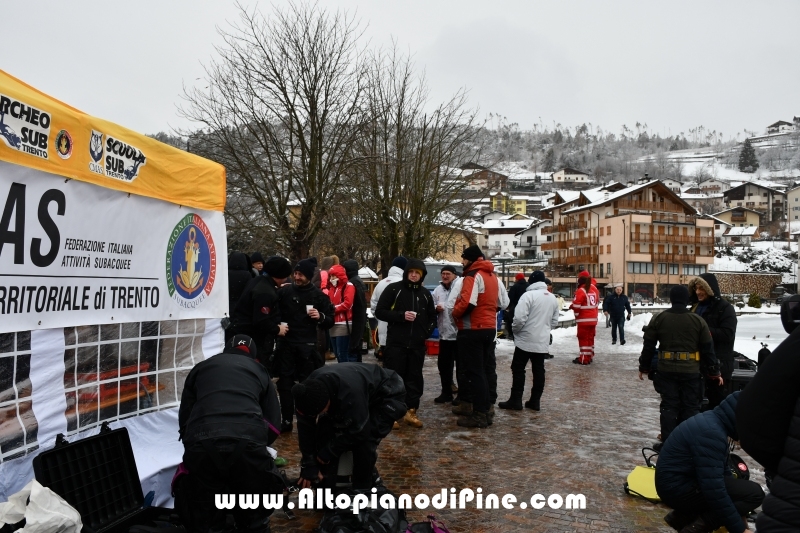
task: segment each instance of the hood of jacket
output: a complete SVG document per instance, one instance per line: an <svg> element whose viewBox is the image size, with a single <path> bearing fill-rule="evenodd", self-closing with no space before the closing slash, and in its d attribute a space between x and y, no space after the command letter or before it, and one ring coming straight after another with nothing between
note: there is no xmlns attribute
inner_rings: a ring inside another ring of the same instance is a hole
<svg viewBox="0 0 800 533"><path fill-rule="evenodd" d="M528 291L541 290L547 290L547 286L545 282L534 282L536 283L529 284L527 288L526 287L526 292Z"/></svg>
<svg viewBox="0 0 800 533"><path fill-rule="evenodd" d="M351 278L358 275L359 266L357 260L347 260L342 263L348 277Z"/></svg>
<svg viewBox="0 0 800 533"><path fill-rule="evenodd" d="M335 265L330 268L328 272L330 276L337 278L342 286L346 285L349 280L348 279L347 273L345 269L342 265Z"/></svg>
<svg viewBox="0 0 800 533"><path fill-rule="evenodd" d="M721 293L718 282L715 275L710 273L705 273L694 279L689 283L690 303L697 303L696 288L698 286L702 287L709 296L712 301L721 299Z"/></svg>
<svg viewBox="0 0 800 533"><path fill-rule="evenodd" d="M727 396L713 411L715 415L717 415L725 429L727 435L737 441L739 440L736 424L736 409L740 392L738 391Z"/></svg>
<svg viewBox="0 0 800 533"><path fill-rule="evenodd" d="M247 255L241 252L232 252L228 258L228 270L241 271L249 271L251 267L250 261Z"/></svg>
<svg viewBox="0 0 800 533"><path fill-rule="evenodd" d="M403 280L408 288L415 289L422 287L423 282L427 274L427 270L425 265L423 261L418 259L409 259L406 267L403 274ZM408 274L411 269L419 270L423 273L419 281L415 283L410 282L408 278Z"/></svg>
<svg viewBox="0 0 800 533"><path fill-rule="evenodd" d="M484 259L480 259L475 261L466 269L464 273L475 270L492 273L494 272L494 266L492 262Z"/></svg>
<svg viewBox="0 0 800 533"><path fill-rule="evenodd" d="M399 267L394 267L394 266L389 269L386 278L391 278L398 281L403 279L404 275L404 270Z"/></svg>

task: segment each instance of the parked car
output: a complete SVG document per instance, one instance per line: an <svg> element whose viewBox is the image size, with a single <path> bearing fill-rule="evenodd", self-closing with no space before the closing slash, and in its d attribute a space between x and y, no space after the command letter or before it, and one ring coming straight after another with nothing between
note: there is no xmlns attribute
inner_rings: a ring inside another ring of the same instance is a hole
<svg viewBox="0 0 800 533"><path fill-rule="evenodd" d="M441 282L441 270L443 266L450 265L454 267L459 275L462 275L463 271L463 266L459 263L443 261L425 261L425 265L427 273L423 282L423 286L431 291Z"/></svg>

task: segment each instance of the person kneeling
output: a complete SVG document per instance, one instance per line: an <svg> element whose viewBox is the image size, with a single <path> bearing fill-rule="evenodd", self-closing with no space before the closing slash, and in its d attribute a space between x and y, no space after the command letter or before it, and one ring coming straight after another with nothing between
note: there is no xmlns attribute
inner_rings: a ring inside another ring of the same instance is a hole
<svg viewBox="0 0 800 533"><path fill-rule="evenodd" d="M656 466L655 483L658 494L664 503L673 509L664 519L674 529L683 533L711 532L724 525L730 533L749 532L745 517L759 506L765 497L760 485L752 481L734 478L727 468L729 450L728 437L738 441L736 426L736 410L739 392L734 392L713 410L698 414L678 425L663 445Z"/></svg>
<svg viewBox="0 0 800 533"><path fill-rule="evenodd" d="M308 488L314 483L321 482L323 486L332 488L335 484L339 457L346 451L353 451L352 485L355 490L363 490L372 488L377 457L377 447L381 440L389 434L395 421L403 417L407 410L404 400L406 393L402 378L392 370L387 370L375 365L351 364L327 365L316 370L303 382L295 385L292 389L297 417L298 440L302 457L299 487Z"/></svg>

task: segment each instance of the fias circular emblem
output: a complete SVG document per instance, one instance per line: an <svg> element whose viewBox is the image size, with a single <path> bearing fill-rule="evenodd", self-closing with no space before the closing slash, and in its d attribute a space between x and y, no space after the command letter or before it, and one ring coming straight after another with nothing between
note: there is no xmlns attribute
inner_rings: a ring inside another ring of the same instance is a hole
<svg viewBox="0 0 800 533"><path fill-rule="evenodd" d="M216 250L210 230L199 215L190 213L180 220L170 234L166 255L166 270L168 290L171 298L180 306L187 309L193 309L199 306L212 291L216 272Z"/></svg>

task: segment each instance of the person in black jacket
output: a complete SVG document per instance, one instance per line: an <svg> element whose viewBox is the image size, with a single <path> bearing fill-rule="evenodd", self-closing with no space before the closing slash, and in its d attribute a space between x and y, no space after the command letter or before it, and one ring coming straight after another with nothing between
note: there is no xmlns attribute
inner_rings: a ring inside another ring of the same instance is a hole
<svg viewBox="0 0 800 533"><path fill-rule="evenodd" d="M509 306L504 312L504 321L506 325L507 338L510 340L514 339L513 331L511 326L513 322L514 312L516 306L522 296L526 291L529 285L527 281L524 273L521 272L516 274L514 283L508 291L509 301Z"/></svg>
<svg viewBox="0 0 800 533"><path fill-rule="evenodd" d="M291 273L291 265L285 258L273 257L265 265L266 275L250 279L231 314L231 324L226 331L226 341L238 334L243 334L253 338L259 351L263 364L267 365L273 352L275 338L286 334L286 327L279 325L281 321L278 306L278 289Z"/></svg>
<svg viewBox="0 0 800 533"><path fill-rule="evenodd" d="M228 257L228 274L229 296L229 311L228 316L231 316L238 301L244 292L245 288L254 276L251 270L250 258L245 253L233 251Z"/></svg>
<svg viewBox="0 0 800 533"><path fill-rule="evenodd" d="M354 489L370 489L373 483L375 466L377 459L377 447L381 440L390 433L394 422L403 416L406 411L404 400L406 392L401 377L393 371L369 364L344 363L324 367L316 370L303 382L294 386L292 390L298 417L298 441L302 457L299 485L305 489L319 480L329 487L335 485L338 459L345 451L353 451L353 464L352 481Z"/></svg>
<svg viewBox="0 0 800 533"><path fill-rule="evenodd" d="M324 361L320 359L316 345L317 339L317 327L326 330L334 325L334 309L329 298L311 282L316 264L315 260L305 259L298 262L292 274L294 283L282 287L278 292L278 302L282 320L287 323L287 334L278 340L274 361L274 375L278 376L277 386L281 402L282 417L281 432L292 432L294 408L291 391L294 384L302 381L315 369L324 365Z"/></svg>
<svg viewBox="0 0 800 533"><path fill-rule="evenodd" d="M352 327L349 345L350 359L355 358L358 362L362 362L362 349L363 337L367 322L367 314L366 287L364 283L358 275L359 266L357 261L353 260L346 260L341 264L345 269L348 279L356 289L355 299L352 308Z"/></svg>
<svg viewBox="0 0 800 533"><path fill-rule="evenodd" d="M767 474L771 476L770 493L766 498L756 522L757 531L785 533L800 531L800 384L800 316L800 296L795 295L782 304L782 318L784 329L790 334L761 365L752 380L741 392L737 412L737 426L740 435L742 448L764 467Z"/></svg>
<svg viewBox="0 0 800 533"><path fill-rule="evenodd" d="M663 503L674 509L664 519L673 529L686 533L711 532L724 525L729 533L740 533L749 531L744 517L759 506L765 497L759 484L752 481L734 478L727 467L730 450L728 439L738 440L736 425L736 409L739 392L729 396L714 410L698 414L679 425L661 449L656 466L655 483L657 492Z"/></svg>
<svg viewBox="0 0 800 533"><path fill-rule="evenodd" d="M416 414L423 391L424 383L422 371L426 352L425 340L429 338L436 326L437 316L432 296L422 283L427 273L425 265L420 259L409 259L405 268L403 280L388 285L381 295L375 311L375 317L388 323L386 346L384 350L384 367L396 371L403 379L406 390L406 403L408 411L403 419L408 425L419 428L423 425Z"/></svg>
<svg viewBox="0 0 800 533"><path fill-rule="evenodd" d="M617 336L617 329L619 333L620 344L623 345L626 343L624 335L624 326L626 319L626 315L625 311L627 311L627 320L630 320L632 311L628 298L623 292L622 283L615 286L613 293L609 295L604 299L602 308L605 316L610 318L612 330L612 345L616 344Z"/></svg>
<svg viewBox="0 0 800 533"><path fill-rule="evenodd" d="M712 274L706 273L689 282L690 300L693 312L701 316L707 323L713 339L715 355L719 361L721 376L726 384L731 378L734 366L733 355L736 330L738 322L734 307L722 297L716 277ZM705 388L708 401L707 409L713 409L726 397L728 389L714 381L706 380Z"/></svg>
<svg viewBox="0 0 800 533"><path fill-rule="evenodd" d="M280 409L275 388L265 368L255 360L258 356L258 350L253 340L243 334L232 338L223 352L199 363L192 368L185 380L179 411L179 433L185 449L183 461L191 479L191 524L185 524L190 531L222 530L225 524L225 511L217 511L214 493L280 494L283 489L273 471L273 460L266 448L279 435ZM272 511L260 506L255 509L233 508L237 529L255 532L269 532L269 517Z"/></svg>

